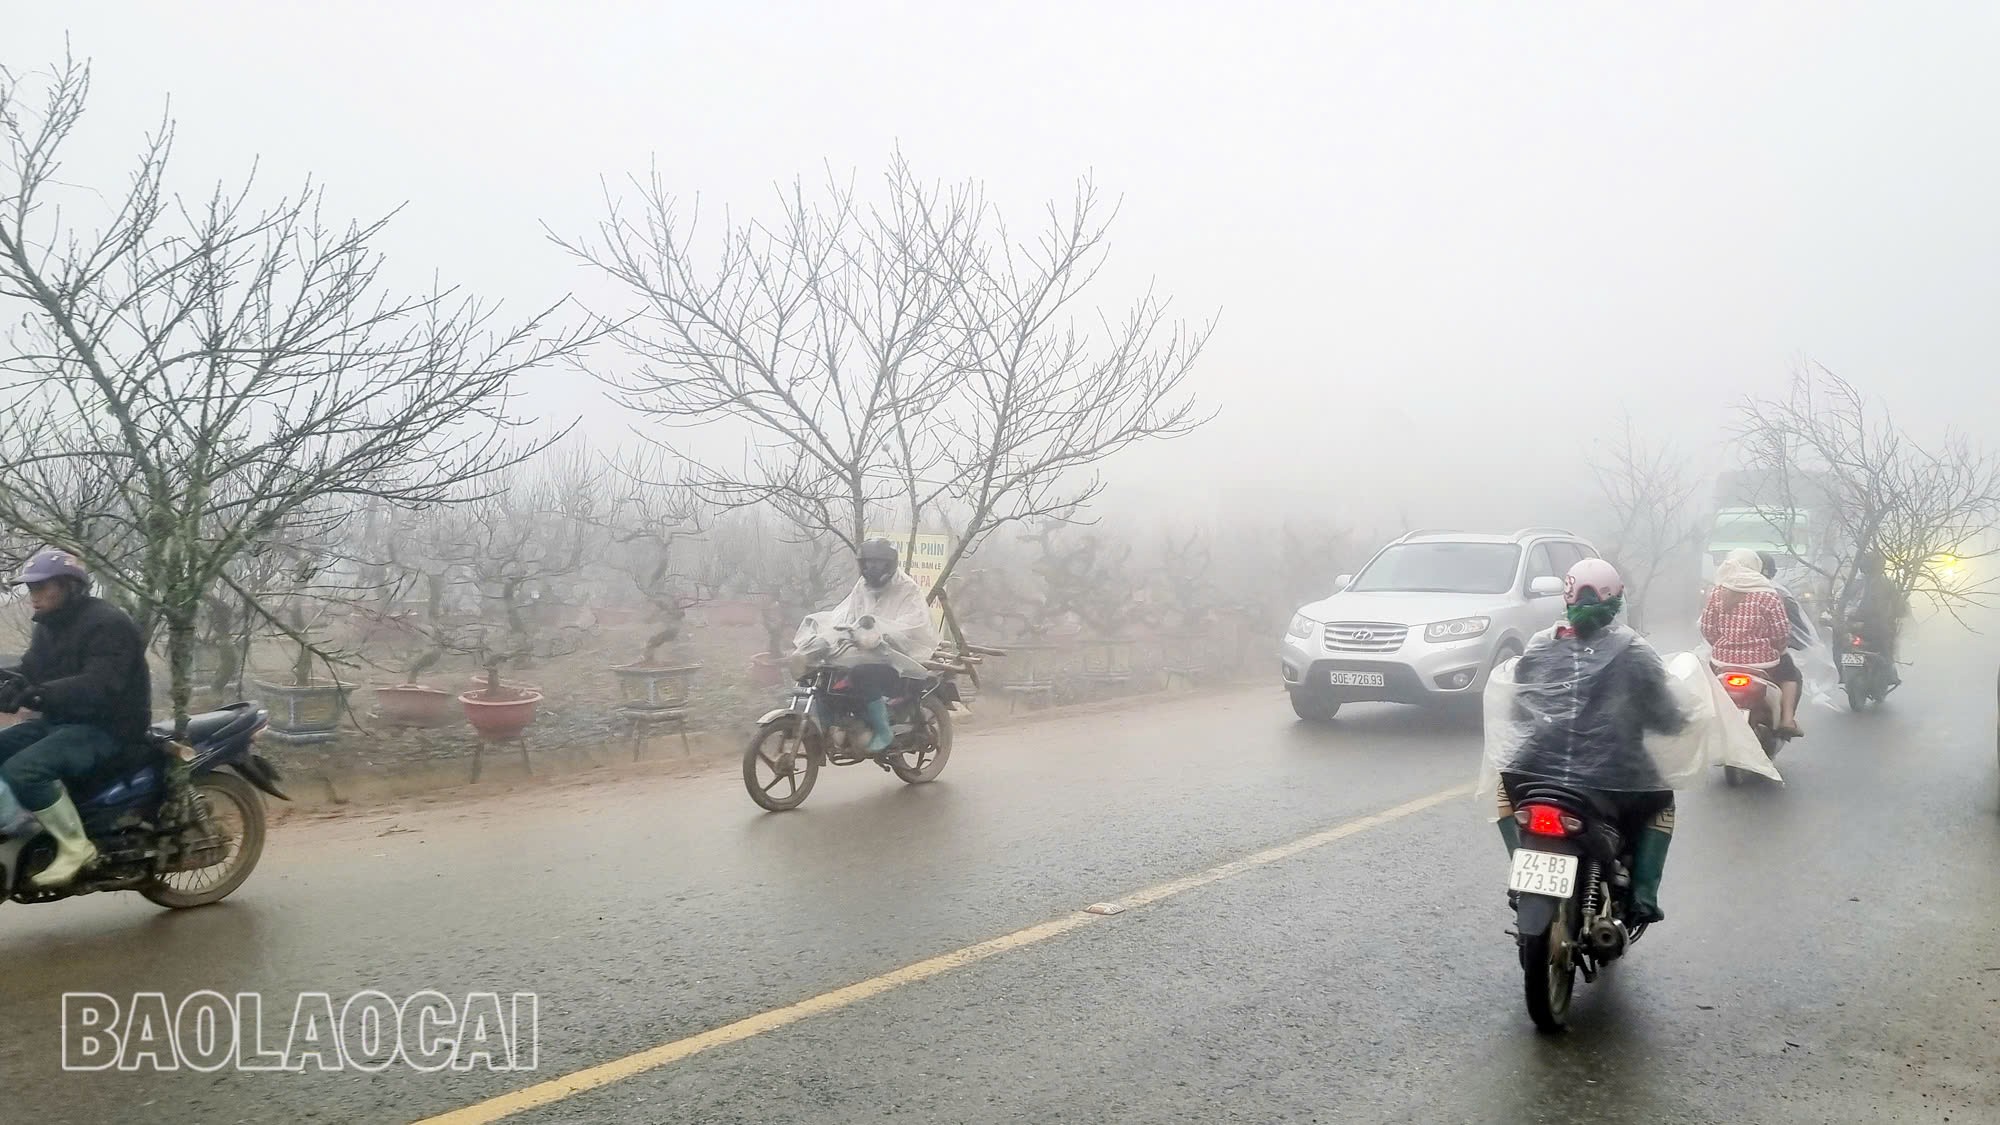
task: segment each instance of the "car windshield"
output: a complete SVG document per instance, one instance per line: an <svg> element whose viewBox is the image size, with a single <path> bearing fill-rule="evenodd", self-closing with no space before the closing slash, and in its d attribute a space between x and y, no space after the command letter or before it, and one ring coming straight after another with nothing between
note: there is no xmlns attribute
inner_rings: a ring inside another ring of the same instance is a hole
<svg viewBox="0 0 2000 1125"><path fill-rule="evenodd" d="M1500 594L1512 589L1519 561L1521 548L1510 543L1405 543L1388 548L1358 577L1350 589L1359 592L1395 591L1482 594Z"/></svg>

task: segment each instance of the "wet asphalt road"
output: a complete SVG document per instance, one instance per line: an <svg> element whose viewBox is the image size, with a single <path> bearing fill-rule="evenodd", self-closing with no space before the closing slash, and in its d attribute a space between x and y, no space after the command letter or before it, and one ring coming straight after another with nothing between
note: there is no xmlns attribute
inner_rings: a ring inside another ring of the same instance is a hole
<svg viewBox="0 0 2000 1125"><path fill-rule="evenodd" d="M1504 852L1472 798L1454 799L1159 901L521 1115L519 1122L1125 1121L1908 1122L2000 1120L2000 816L1995 815L1994 644L1956 635L1915 646L1909 685L1878 715L1808 714L1809 737L1779 759L1790 784L1686 792L1662 901L1671 918L1577 1000L1570 1035L1539 1037L1526 1021L1504 903ZM564 790L544 808L521 801L285 827L246 889L222 906L172 916L128 895L0 910L0 1121L411 1121L739 1020L1471 782L1478 751L1476 719L1387 708L1355 708L1325 728L1294 723L1280 695L1258 691L966 734L938 784L907 788L869 767L829 771L801 812L761 815L728 773ZM64 991L187 993L261 991L278 1043L298 993L534 991L540 1000L536 1073L62 1074L58 1015Z"/></svg>

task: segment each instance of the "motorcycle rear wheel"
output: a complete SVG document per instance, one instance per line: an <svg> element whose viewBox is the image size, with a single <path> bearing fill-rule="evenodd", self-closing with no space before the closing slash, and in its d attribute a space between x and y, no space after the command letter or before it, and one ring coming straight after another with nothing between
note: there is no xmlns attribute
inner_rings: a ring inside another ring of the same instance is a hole
<svg viewBox="0 0 2000 1125"><path fill-rule="evenodd" d="M1864 710L1870 701L1871 695L1864 676L1856 676L1848 681L1845 686L1847 698L1849 702L1851 711L1858 712Z"/></svg>
<svg viewBox="0 0 2000 1125"><path fill-rule="evenodd" d="M1522 939L1521 948L1525 999L1529 1014L1538 1029L1545 1032L1560 1032L1567 1028L1567 1015L1573 992L1575 971L1574 942L1570 922L1574 904L1566 899L1558 908L1545 931Z"/></svg>
<svg viewBox="0 0 2000 1125"><path fill-rule="evenodd" d="M744 752L742 769L744 784L752 800L767 811L780 812L797 808L806 800L816 782L820 766L819 757L806 744L801 720L789 717L769 722L759 729ZM760 764L772 774L769 783L761 781ZM788 781L790 786L782 795L772 792ZM776 749L766 748L776 737Z"/></svg>
<svg viewBox="0 0 2000 1125"><path fill-rule="evenodd" d="M898 778L909 784L922 784L935 780L949 759L953 741L953 730L949 711L946 705L936 700L925 700L921 710L921 737L923 744L911 751L892 753L889 760L892 769Z"/></svg>
<svg viewBox="0 0 2000 1125"><path fill-rule="evenodd" d="M195 799L206 802L219 831L228 837L224 858L216 864L190 871L178 871L155 875L136 889L146 900L170 909L188 909L212 904L229 896L249 877L260 859L265 840L266 820L262 798L254 787L233 773L215 772L194 780Z"/></svg>

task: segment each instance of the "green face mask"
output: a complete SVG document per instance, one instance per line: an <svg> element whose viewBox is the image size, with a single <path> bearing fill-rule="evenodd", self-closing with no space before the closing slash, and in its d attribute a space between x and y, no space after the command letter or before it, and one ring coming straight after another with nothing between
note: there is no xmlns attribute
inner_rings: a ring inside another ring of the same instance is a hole
<svg viewBox="0 0 2000 1125"><path fill-rule="evenodd" d="M1614 621L1622 606L1622 596L1603 601L1566 606L1566 616L1570 625L1580 632L1591 633L1602 630Z"/></svg>

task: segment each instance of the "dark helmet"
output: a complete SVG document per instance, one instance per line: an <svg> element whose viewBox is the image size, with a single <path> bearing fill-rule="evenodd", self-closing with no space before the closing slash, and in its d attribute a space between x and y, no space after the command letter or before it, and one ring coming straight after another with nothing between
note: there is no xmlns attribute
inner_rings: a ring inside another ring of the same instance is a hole
<svg viewBox="0 0 2000 1125"><path fill-rule="evenodd" d="M87 587L90 581L88 572L80 560L70 552L49 545L36 552L26 563L12 585L19 586L37 584L48 581L65 578L73 580L78 584Z"/></svg>
<svg viewBox="0 0 2000 1125"><path fill-rule="evenodd" d="M898 570L899 556L894 544L884 539L873 539L862 543L857 553L857 561L863 579L871 587L879 588L888 584Z"/></svg>
<svg viewBox="0 0 2000 1125"><path fill-rule="evenodd" d="M1771 552L1759 552L1762 568L1762 575L1768 579L1774 579L1777 575L1778 569L1775 557Z"/></svg>

